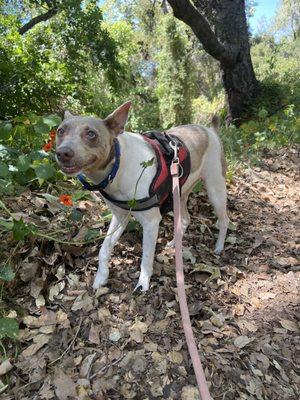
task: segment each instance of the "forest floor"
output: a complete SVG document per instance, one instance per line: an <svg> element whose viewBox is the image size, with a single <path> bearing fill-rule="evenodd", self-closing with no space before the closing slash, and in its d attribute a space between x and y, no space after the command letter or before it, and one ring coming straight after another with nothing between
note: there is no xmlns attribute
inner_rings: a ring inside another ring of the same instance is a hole
<svg viewBox="0 0 300 400"><path fill-rule="evenodd" d="M199 398L195 386L195 379L184 338L176 295L174 254L164 246L172 238L172 217L167 215L163 220L158 243L151 287L148 293L132 293L138 277L141 257L141 232L137 230L125 233L114 250L108 286L92 293L91 285L96 269L99 244L80 247L33 239L21 246L17 257L18 281L6 288L6 300L18 311L21 333L17 349L19 355L15 359L16 343L8 344L7 353L14 361L10 376L1 379L10 386L0 395L3 400L66 399L174 399L193 400ZM298 400L300 396L300 338L299 331L300 269L297 263L297 233L299 229L299 192L297 153L294 148L265 152L260 166L242 168L228 187L228 207L232 224L227 240L225 253L218 257L212 253L216 234L215 219L204 190L192 195L189 201L192 222L184 238L187 293L193 327L213 399L218 400L246 399L283 400ZM15 212L42 225L50 224L51 228L61 219L61 213L53 207L46 206L47 201L38 194L27 192L11 205ZM85 216L83 225L75 232L79 241L86 231L84 225L95 228L101 227L98 217L104 206L83 200L78 204Z"/></svg>

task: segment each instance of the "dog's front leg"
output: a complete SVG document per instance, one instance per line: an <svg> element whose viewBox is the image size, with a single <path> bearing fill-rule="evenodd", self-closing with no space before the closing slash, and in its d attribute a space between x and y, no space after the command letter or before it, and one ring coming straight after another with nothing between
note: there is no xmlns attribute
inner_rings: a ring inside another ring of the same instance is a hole
<svg viewBox="0 0 300 400"><path fill-rule="evenodd" d="M109 271L108 264L113 248L118 240L122 234L128 222L127 213L125 212L116 212L114 211L110 225L107 234L99 252L99 264L96 276L94 281L93 288L95 290L102 286L106 284L109 275Z"/></svg>
<svg viewBox="0 0 300 400"><path fill-rule="evenodd" d="M141 223L143 230L143 250L141 266L141 270L138 282L134 290L141 288L142 291L147 291L149 288L150 279L152 275L153 269L153 264L156 245L161 217L160 212L158 208L152 208L152 209L140 212L133 213L136 219Z"/></svg>

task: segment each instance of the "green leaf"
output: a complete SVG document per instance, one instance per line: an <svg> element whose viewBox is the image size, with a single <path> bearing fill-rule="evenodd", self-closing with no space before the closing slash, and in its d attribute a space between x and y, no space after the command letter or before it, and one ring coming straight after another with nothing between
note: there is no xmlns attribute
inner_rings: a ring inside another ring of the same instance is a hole
<svg viewBox="0 0 300 400"><path fill-rule="evenodd" d="M137 221L133 219L131 219L128 224L126 228L126 231L129 232L133 232L137 230L138 226L139 226Z"/></svg>
<svg viewBox="0 0 300 400"><path fill-rule="evenodd" d="M70 215L71 220L77 222L77 221L81 221L83 217L83 216L82 212L78 211L80 210L72 209L72 211Z"/></svg>
<svg viewBox="0 0 300 400"><path fill-rule="evenodd" d="M0 200L0 208L4 209L4 210L8 211L8 210L5 204Z"/></svg>
<svg viewBox="0 0 300 400"><path fill-rule="evenodd" d="M4 122L0 123L0 140L5 140L9 139L9 138L11 134L12 128L12 124L9 122Z"/></svg>
<svg viewBox="0 0 300 400"><path fill-rule="evenodd" d="M41 164L35 167L35 172L38 179L46 180L54 176L56 169L50 164L43 163L45 164Z"/></svg>
<svg viewBox="0 0 300 400"><path fill-rule="evenodd" d="M109 221L112 219L112 214L110 210L106 210L102 212L101 215L102 218Z"/></svg>
<svg viewBox="0 0 300 400"><path fill-rule="evenodd" d="M49 126L45 123L44 123L42 118L37 121L37 122L34 126L34 131L38 134L44 134L49 132Z"/></svg>
<svg viewBox="0 0 300 400"><path fill-rule="evenodd" d="M31 163L31 160L29 156L24 154L19 156L17 161L16 166L18 170L18 171L23 172L27 171L30 167Z"/></svg>
<svg viewBox="0 0 300 400"><path fill-rule="evenodd" d="M98 236L99 236L99 230L95 229L90 229L85 236L84 240L87 241L88 241L92 240Z"/></svg>
<svg viewBox="0 0 300 400"><path fill-rule="evenodd" d="M24 222L22 218L19 220L14 220L13 231L13 235L14 239L18 241L22 240L28 235L31 233L32 233L32 231L28 225Z"/></svg>
<svg viewBox="0 0 300 400"><path fill-rule="evenodd" d="M202 190L203 186L202 182L198 181L194 187L193 189L193 193L198 193Z"/></svg>
<svg viewBox="0 0 300 400"><path fill-rule="evenodd" d="M83 191L78 191L74 193L72 193L72 198L74 202L75 202L82 199L91 199L91 196L89 192L85 190L86 191L81 190Z"/></svg>
<svg viewBox="0 0 300 400"><path fill-rule="evenodd" d="M127 202L127 203L130 208L134 208L137 204L137 200L136 199L132 199L128 201Z"/></svg>
<svg viewBox="0 0 300 400"><path fill-rule="evenodd" d="M13 339L17 339L19 334L19 326L17 321L11 318L3 317L5 318L0 318L0 339L5 338L3 337L8 337Z"/></svg>
<svg viewBox="0 0 300 400"><path fill-rule="evenodd" d="M54 127L59 125L61 122L61 118L57 115L53 114L42 118L43 123L47 125L50 129Z"/></svg>
<svg viewBox="0 0 300 400"><path fill-rule="evenodd" d="M6 177L10 175L10 172L8 167L5 163L1 162L0 163L0 177L6 178Z"/></svg>
<svg viewBox="0 0 300 400"><path fill-rule="evenodd" d="M139 164L144 168L146 168L153 165L154 161L155 158L153 156L153 158L147 161L144 161Z"/></svg>
<svg viewBox="0 0 300 400"><path fill-rule="evenodd" d="M1 218L0 219L0 225L4 227L7 230L11 230L13 229L13 225L14 225L12 221L8 221Z"/></svg>
<svg viewBox="0 0 300 400"><path fill-rule="evenodd" d="M28 170L24 171L21 173L19 173L19 171L15 173L14 174L13 180L21 185L26 185L35 179L35 172L33 169L29 168Z"/></svg>
<svg viewBox="0 0 300 400"><path fill-rule="evenodd" d="M5 280L3 281L9 282L13 280L15 276L15 272L12 270L11 266L7 265L0 265L0 279Z"/></svg>

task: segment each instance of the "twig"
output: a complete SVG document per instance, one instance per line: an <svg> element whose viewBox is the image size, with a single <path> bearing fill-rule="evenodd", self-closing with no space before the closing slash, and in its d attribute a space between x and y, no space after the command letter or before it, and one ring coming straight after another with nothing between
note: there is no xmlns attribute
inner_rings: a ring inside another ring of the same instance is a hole
<svg viewBox="0 0 300 400"><path fill-rule="evenodd" d="M98 374L105 371L110 367L115 365L125 357L125 354L124 354L118 358L118 359L111 363L101 368L92 375L91 375L89 379L91 380Z"/></svg>
<svg viewBox="0 0 300 400"><path fill-rule="evenodd" d="M75 342L79 333L79 331L81 327L83 319L81 317L80 320L78 328L74 336L66 350L56 359L48 364L49 367L58 361L63 358L63 357L71 348Z"/></svg>

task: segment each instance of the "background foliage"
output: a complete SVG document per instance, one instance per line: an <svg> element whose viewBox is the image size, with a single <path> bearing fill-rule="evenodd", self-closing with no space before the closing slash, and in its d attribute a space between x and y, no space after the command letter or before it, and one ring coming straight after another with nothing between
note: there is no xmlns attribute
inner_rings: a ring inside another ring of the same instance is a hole
<svg viewBox="0 0 300 400"><path fill-rule="evenodd" d="M166 128L170 126L192 122L208 124L213 113L217 113L225 118L224 93L221 83L218 63L204 51L187 26L174 18L166 2L147 0L135 1L108 0L104 2L72 0L30 1L0 0L0 117L3 121L0 125L0 191L12 192L27 184L41 183L55 176L51 155L41 152L42 145L47 139L49 131L59 122L59 117L53 117L67 107L76 113L89 113L103 117L128 98L134 102L127 129L135 131ZM295 139L299 127L300 73L298 52L299 46L299 2L285 0L280 3L274 22L258 35L252 37L252 57L256 74L261 82L263 95L254 110L249 110L250 120L239 128L231 127L224 130L226 148L232 157L240 157L245 149L250 152L269 143L284 145ZM50 10L55 9L55 15L22 34L21 30L31 19ZM248 2L247 12L250 19L256 3ZM40 115L53 115L49 119Z"/></svg>

